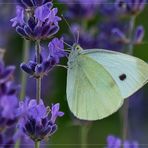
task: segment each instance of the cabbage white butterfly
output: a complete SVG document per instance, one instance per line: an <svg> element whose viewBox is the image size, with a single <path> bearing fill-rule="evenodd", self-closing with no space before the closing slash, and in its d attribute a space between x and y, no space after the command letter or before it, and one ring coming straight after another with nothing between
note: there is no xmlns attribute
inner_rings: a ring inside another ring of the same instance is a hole
<svg viewBox="0 0 148 148"><path fill-rule="evenodd" d="M67 87L67 98L69 107L73 114L80 119L87 120L95 120L104 118L110 115L115 112L120 108L123 103L124 99L130 96L148 82L148 64L141 60L135 57L125 54L117 52L100 49L93 49L83 50L78 44L74 44L71 52L68 59Z"/></svg>

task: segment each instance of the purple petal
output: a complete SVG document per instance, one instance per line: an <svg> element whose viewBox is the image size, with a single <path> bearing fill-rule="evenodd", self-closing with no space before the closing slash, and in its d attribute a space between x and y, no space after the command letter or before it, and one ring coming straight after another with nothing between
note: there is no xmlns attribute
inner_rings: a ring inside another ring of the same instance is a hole
<svg viewBox="0 0 148 148"><path fill-rule="evenodd" d="M46 4L36 8L35 13L35 15L34 16L39 20L42 22L46 22L45 21L49 16L50 10L52 7L52 2L51 4L50 2Z"/></svg>
<svg viewBox="0 0 148 148"><path fill-rule="evenodd" d="M27 73L31 75L35 74L34 73L34 72L27 64L23 63L20 65L20 66L22 70L23 70Z"/></svg>
<svg viewBox="0 0 148 148"><path fill-rule="evenodd" d="M143 26L138 26L136 29L134 37L134 43L138 44L141 43L144 37L144 30Z"/></svg>
<svg viewBox="0 0 148 148"><path fill-rule="evenodd" d="M27 38L28 37L23 28L19 26L16 27L16 32L22 36Z"/></svg>
<svg viewBox="0 0 148 148"><path fill-rule="evenodd" d="M112 30L113 35L118 39L116 40L118 40L126 43L128 40L125 35L120 29L116 28L115 28L113 29Z"/></svg>

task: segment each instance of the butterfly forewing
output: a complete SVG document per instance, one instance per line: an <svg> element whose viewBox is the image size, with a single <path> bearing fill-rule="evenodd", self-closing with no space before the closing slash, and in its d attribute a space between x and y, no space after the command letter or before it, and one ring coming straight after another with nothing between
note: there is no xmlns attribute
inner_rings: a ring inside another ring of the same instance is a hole
<svg viewBox="0 0 148 148"><path fill-rule="evenodd" d="M86 54L82 54L78 56L77 56L72 65L69 65L67 80L67 97L69 106L74 115L81 119L88 120L94 120L101 119L108 116L116 111L122 105L123 101L119 89L111 75L106 70L102 65L98 64L98 62L92 58L91 58Z"/></svg>
<svg viewBox="0 0 148 148"><path fill-rule="evenodd" d="M119 88L122 96L124 98L126 98L130 96L136 91L142 87L142 86L148 82L148 64L140 59L137 58L129 55L111 51L98 49L92 49L88 50L83 50L81 54L87 56L103 66L110 74L115 81Z"/></svg>

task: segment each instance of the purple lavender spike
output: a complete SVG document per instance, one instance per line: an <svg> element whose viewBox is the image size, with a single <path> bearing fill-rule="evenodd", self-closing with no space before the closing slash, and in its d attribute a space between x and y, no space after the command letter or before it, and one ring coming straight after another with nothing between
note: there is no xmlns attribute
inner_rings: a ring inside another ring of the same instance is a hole
<svg viewBox="0 0 148 148"><path fill-rule="evenodd" d="M57 125L51 121L51 116L47 110L48 110L44 105L43 101L41 100L39 104L37 104L36 100L28 100L27 98L27 100L21 103L20 105L20 109L18 109L18 112L22 115L19 121L19 128L28 136L33 140L36 141L40 141L44 139L45 137L50 136L55 133L57 129ZM50 121L50 124L47 123L49 123ZM58 109L59 111L59 108Z"/></svg>

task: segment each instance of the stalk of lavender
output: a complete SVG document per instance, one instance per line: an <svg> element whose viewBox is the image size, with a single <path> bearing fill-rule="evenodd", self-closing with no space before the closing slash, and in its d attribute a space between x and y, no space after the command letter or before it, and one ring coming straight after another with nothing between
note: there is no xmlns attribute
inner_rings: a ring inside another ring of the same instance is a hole
<svg viewBox="0 0 148 148"><path fill-rule="evenodd" d="M36 79L36 95L37 103L39 104L41 97L41 81L42 81L41 77L37 78ZM41 53L40 40L36 41L36 60L37 64L40 64L40 57Z"/></svg>
<svg viewBox="0 0 148 148"><path fill-rule="evenodd" d="M40 143L41 142L37 141L35 143L35 148L40 148Z"/></svg>
<svg viewBox="0 0 148 148"><path fill-rule="evenodd" d="M57 16L58 10L57 8L52 8L53 4L48 0L33 0L35 1L29 0L18 0L19 4L17 7L17 16L11 20L13 23L13 27L17 27L16 28L17 33L27 40L35 41L36 52L35 53L35 58L27 63L21 63L21 69L36 79L36 99L31 99L27 98L23 101L21 101L18 109L18 113L21 117L19 120L18 126L21 132L30 138L34 143L35 148L40 148L40 142L46 138L52 136L56 132L57 128L56 121L57 117L60 117L64 115L64 113L59 111L60 107L59 103L52 105L51 109L48 105L46 108L43 101L41 98L41 81L44 76L48 74L48 73L55 65L59 63L61 57L63 57L67 55L64 50L63 39L54 38L48 45L49 54L44 55L41 50L42 48L40 42L46 39L50 38L54 35L59 31L59 27L58 22L62 19Z"/></svg>
<svg viewBox="0 0 148 148"><path fill-rule="evenodd" d="M85 124L88 122L84 123L80 128L81 140L81 148L87 148L87 147L88 133L90 129L91 125ZM89 122L89 124L90 124L90 123Z"/></svg>

